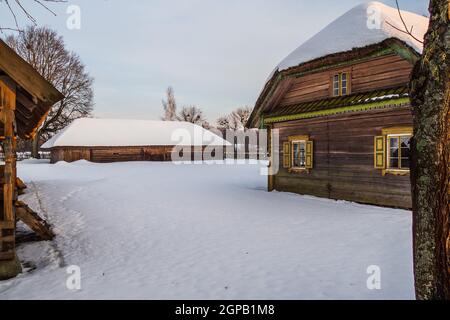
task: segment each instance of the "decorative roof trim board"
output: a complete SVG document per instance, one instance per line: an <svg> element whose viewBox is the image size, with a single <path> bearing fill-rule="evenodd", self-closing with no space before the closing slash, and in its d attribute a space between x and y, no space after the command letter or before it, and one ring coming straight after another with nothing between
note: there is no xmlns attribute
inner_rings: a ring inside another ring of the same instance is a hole
<svg viewBox="0 0 450 320"><path fill-rule="evenodd" d="M310 118L326 116L345 113L351 112L366 111L376 109L382 109L390 107L395 107L407 105L410 103L409 97L407 98L402 98L385 101L374 102L370 103L337 108L297 114L280 116L272 117L268 117L264 118L264 125L280 122L296 120Z"/></svg>

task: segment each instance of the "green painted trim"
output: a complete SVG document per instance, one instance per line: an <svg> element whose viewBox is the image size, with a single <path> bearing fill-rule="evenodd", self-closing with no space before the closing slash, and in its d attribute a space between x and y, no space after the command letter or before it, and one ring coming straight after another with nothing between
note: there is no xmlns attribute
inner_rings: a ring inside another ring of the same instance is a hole
<svg viewBox="0 0 450 320"><path fill-rule="evenodd" d="M308 118L318 117L350 112L365 111L373 109L390 107L410 103L409 97L401 98L370 103L336 108L323 110L290 115L271 117L270 116L264 119L264 123L267 124Z"/></svg>
<svg viewBox="0 0 450 320"><path fill-rule="evenodd" d="M416 51L405 44L405 46L402 46L398 44L395 43L391 45L392 49L401 57L409 62L414 65L416 64L420 57L420 56Z"/></svg>
<svg viewBox="0 0 450 320"><path fill-rule="evenodd" d="M265 122L264 115L265 114L261 115L260 120L260 124L259 129L265 129Z"/></svg>

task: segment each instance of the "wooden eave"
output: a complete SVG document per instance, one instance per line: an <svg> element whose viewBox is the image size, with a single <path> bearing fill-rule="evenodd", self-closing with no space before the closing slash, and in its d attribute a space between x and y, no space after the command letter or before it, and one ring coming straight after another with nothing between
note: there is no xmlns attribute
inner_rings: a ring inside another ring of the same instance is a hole
<svg viewBox="0 0 450 320"><path fill-rule="evenodd" d="M346 96L335 97L296 104L281 108L269 113L264 113L264 125L280 122L309 118L333 115L350 112L364 111L383 108L408 106L410 103L408 87L406 86L396 88L383 90L376 90L364 93L359 93Z"/></svg>
<svg viewBox="0 0 450 320"><path fill-rule="evenodd" d="M419 59L420 55L412 48L405 43L395 38L390 38L379 43L361 48L356 48L352 50L333 54L303 63L297 66L281 71L276 71L272 77L266 84L256 103L251 115L246 126L248 128L256 128L264 126L264 114L269 107L277 104L275 102L282 98L282 95L289 90L291 79L309 74L323 71L338 67L343 67L374 58L395 53L413 64Z"/></svg>
<svg viewBox="0 0 450 320"><path fill-rule="evenodd" d="M51 84L46 80L29 64L24 60L4 42L0 39L0 76L5 76L15 83L16 87L16 127L18 136L25 139L32 138L53 105L65 97Z"/></svg>

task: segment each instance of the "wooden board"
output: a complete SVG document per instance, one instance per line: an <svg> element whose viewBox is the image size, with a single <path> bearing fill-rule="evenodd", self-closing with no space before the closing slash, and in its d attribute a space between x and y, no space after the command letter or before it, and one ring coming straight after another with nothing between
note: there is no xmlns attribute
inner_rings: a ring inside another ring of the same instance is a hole
<svg viewBox="0 0 450 320"><path fill-rule="evenodd" d="M43 240L49 240L53 239L54 235L49 225L35 212L24 203L19 201L15 202L17 218L23 222L32 230Z"/></svg>

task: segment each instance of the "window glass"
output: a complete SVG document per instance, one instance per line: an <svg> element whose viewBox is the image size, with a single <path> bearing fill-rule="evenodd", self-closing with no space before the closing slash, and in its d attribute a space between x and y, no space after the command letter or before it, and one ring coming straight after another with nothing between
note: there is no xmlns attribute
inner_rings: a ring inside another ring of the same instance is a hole
<svg viewBox="0 0 450 320"><path fill-rule="evenodd" d="M394 168L398 168L399 166L399 154L398 137L390 137L389 140L389 147L390 145L389 154L389 167Z"/></svg>
<svg viewBox="0 0 450 320"><path fill-rule="evenodd" d="M306 144L303 140L302 142L293 142L293 167L301 168L305 168L306 156Z"/></svg>
<svg viewBox="0 0 450 320"><path fill-rule="evenodd" d="M334 76L333 81L333 95L335 96L339 96L339 76L338 74Z"/></svg>
<svg viewBox="0 0 450 320"><path fill-rule="evenodd" d="M349 76L349 74L345 72L341 73L339 73L333 76L333 96L336 96L347 95L349 90L348 89L348 82L350 81Z"/></svg>
<svg viewBox="0 0 450 320"><path fill-rule="evenodd" d="M347 93L347 73L342 73L341 78L341 91L342 95L346 95Z"/></svg>
<svg viewBox="0 0 450 320"><path fill-rule="evenodd" d="M394 169L410 169L410 145L411 135L397 135L395 136L390 136L388 140L389 144L389 168Z"/></svg>
<svg viewBox="0 0 450 320"><path fill-rule="evenodd" d="M409 136L402 136L401 138L400 136L401 150L401 168L404 169L409 169L410 167L410 143L411 137Z"/></svg>

